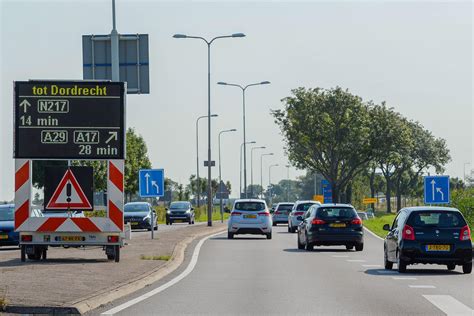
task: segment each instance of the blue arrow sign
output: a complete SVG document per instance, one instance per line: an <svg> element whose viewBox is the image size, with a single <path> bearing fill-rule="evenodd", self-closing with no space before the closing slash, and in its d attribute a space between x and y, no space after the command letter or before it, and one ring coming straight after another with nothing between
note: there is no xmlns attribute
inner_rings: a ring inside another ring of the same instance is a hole
<svg viewBox="0 0 474 316"><path fill-rule="evenodd" d="M332 203L332 188L330 182L327 180L323 179L321 182L322 190L324 199L324 203Z"/></svg>
<svg viewBox="0 0 474 316"><path fill-rule="evenodd" d="M139 171L139 193L140 197L160 197L164 195L164 169L143 169Z"/></svg>
<svg viewBox="0 0 474 316"><path fill-rule="evenodd" d="M450 193L449 176L425 176L424 179L424 204L450 204Z"/></svg>

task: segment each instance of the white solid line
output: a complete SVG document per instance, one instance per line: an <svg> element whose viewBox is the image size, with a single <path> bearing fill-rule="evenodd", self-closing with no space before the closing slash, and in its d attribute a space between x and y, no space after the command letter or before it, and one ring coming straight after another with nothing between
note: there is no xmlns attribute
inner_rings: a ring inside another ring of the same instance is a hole
<svg viewBox="0 0 474 316"><path fill-rule="evenodd" d="M449 316L453 315L460 316L470 316L474 315L474 310L465 305L449 295L423 295L423 297L438 308Z"/></svg>
<svg viewBox="0 0 474 316"><path fill-rule="evenodd" d="M346 255L332 255L332 257L339 258L347 258L350 256Z"/></svg>
<svg viewBox="0 0 474 316"><path fill-rule="evenodd" d="M436 288L435 286L431 285L409 285L410 288L415 288L428 289L432 289Z"/></svg>
<svg viewBox="0 0 474 316"><path fill-rule="evenodd" d="M417 280L417 278L413 277L393 277L394 280Z"/></svg>
<svg viewBox="0 0 474 316"><path fill-rule="evenodd" d="M384 239L380 237L367 228L365 226L364 229L365 230L370 233L370 234L378 239L383 241Z"/></svg>
<svg viewBox="0 0 474 316"><path fill-rule="evenodd" d="M170 287L177 283L183 279L192 272L197 263L198 258L201 247L206 240L212 237L222 234L221 232L208 236L204 238L199 241L195 248L190 262L187 267L183 272L173 279L155 289L144 294L136 298L124 303L101 314L102 315L113 315L142 301L165 290Z"/></svg>
<svg viewBox="0 0 474 316"><path fill-rule="evenodd" d="M348 260L345 261L352 262L366 262L366 260L352 259Z"/></svg>
<svg viewBox="0 0 474 316"><path fill-rule="evenodd" d="M383 267L381 265L373 264L365 264L361 266L365 267Z"/></svg>

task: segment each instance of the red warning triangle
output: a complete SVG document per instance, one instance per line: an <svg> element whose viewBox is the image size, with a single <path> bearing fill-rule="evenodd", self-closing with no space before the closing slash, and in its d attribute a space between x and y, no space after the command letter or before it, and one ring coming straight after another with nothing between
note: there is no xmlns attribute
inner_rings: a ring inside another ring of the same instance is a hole
<svg viewBox="0 0 474 316"><path fill-rule="evenodd" d="M48 209L92 209L91 205L74 175L70 169L68 169L53 194L51 198L46 207ZM70 182L71 186L71 192L67 192L68 190L67 186Z"/></svg>

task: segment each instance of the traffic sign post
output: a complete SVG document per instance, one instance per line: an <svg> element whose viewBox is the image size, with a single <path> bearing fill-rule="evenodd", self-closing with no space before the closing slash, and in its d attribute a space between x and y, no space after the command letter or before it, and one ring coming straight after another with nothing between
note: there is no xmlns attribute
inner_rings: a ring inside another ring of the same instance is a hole
<svg viewBox="0 0 474 316"><path fill-rule="evenodd" d="M449 176L442 175L444 176L424 176L424 204L450 204L450 189Z"/></svg>

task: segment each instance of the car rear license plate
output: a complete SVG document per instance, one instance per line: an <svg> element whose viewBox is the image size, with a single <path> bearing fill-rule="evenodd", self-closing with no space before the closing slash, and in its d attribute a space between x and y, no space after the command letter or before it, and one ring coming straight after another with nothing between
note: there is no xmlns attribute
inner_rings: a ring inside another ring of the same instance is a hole
<svg viewBox="0 0 474 316"><path fill-rule="evenodd" d="M332 223L328 226L336 228L341 228L346 227L346 224L344 223Z"/></svg>
<svg viewBox="0 0 474 316"><path fill-rule="evenodd" d="M0 240L3 240L8 239L8 235L6 234L0 234Z"/></svg>
<svg viewBox="0 0 474 316"><path fill-rule="evenodd" d="M62 236L61 239L62 241L66 241L73 242L83 241L83 237L81 236Z"/></svg>
<svg viewBox="0 0 474 316"><path fill-rule="evenodd" d="M131 225L135 226L138 225L138 222L131 222Z"/></svg>
<svg viewBox="0 0 474 316"><path fill-rule="evenodd" d="M251 214L249 215L244 215L244 218L252 219L256 219L258 217L255 215Z"/></svg>
<svg viewBox="0 0 474 316"><path fill-rule="evenodd" d="M175 219L172 221L177 222L183 222L183 220L181 219Z"/></svg>
<svg viewBox="0 0 474 316"><path fill-rule="evenodd" d="M426 245L426 251L450 251L450 245Z"/></svg>

